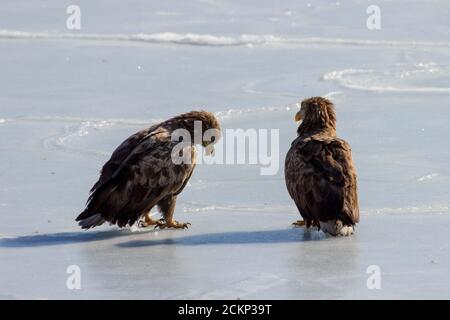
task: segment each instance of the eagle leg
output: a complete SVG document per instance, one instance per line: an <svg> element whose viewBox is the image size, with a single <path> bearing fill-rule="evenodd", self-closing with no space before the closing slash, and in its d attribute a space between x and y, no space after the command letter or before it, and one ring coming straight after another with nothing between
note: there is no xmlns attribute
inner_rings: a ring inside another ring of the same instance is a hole
<svg viewBox="0 0 450 320"><path fill-rule="evenodd" d="M176 201L176 196L171 195L161 200L158 204L158 206L163 216L163 219L159 220L155 227L156 228L164 229L165 228L187 229L191 225L189 222L185 223L181 223L173 219L173 214L175 209Z"/></svg>
<svg viewBox="0 0 450 320"><path fill-rule="evenodd" d="M296 222L292 223L293 226L298 227L303 227L307 229L307 230L311 227L318 227L319 231L320 229L320 225L318 221L316 220L307 219L303 220L297 220Z"/></svg>

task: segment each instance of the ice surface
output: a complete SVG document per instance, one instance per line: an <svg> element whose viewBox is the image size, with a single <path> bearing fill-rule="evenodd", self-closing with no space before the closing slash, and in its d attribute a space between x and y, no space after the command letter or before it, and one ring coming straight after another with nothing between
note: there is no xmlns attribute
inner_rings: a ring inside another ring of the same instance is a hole
<svg viewBox="0 0 450 320"><path fill-rule="evenodd" d="M321 298L345 299L360 298L449 298L450 279L448 275L450 260L448 243L436 239L446 239L450 217L446 215L433 216L417 214L399 215L384 214L364 216L355 236L348 238L329 238L316 231L306 232L288 227L296 216L278 211L248 213L215 211L206 213L178 214L180 221L192 221L192 227L186 231L153 231L131 232L127 230L110 230L102 227L100 231L87 232L59 230L0 239L2 251L2 274L10 275L2 279L2 293L12 298L109 298L194 299L198 298L247 299L298 299ZM65 269L73 263L81 267L81 290L67 290ZM378 265L382 271L381 290L368 290L366 269L370 265Z"/></svg>
<svg viewBox="0 0 450 320"><path fill-rule="evenodd" d="M323 298L450 298L450 260L447 230L450 226L450 142L448 138L450 83L449 3L440 0L431 4L420 1L378 1L382 12L382 30L372 32L365 27L367 1L247 1L180 1L162 2L78 1L82 11L82 30L70 32L65 27L67 1L15 1L3 1L0 16L0 155L0 298L183 298L283 298L294 299ZM200 165L179 200L175 218L193 223L190 230L133 232L106 226L83 233L74 222L100 169L112 151L129 134L172 115L198 108L211 109L221 119L223 128L280 129L280 170L276 176L261 176L258 165ZM290 224L299 217L284 187L283 160L297 129L293 119L299 99L315 95L329 96L337 106L339 135L351 143L358 172L362 218L354 237L333 239L317 232L290 228ZM82 273L82 290L67 290L68 265L79 265ZM382 290L369 290L366 285L369 265L381 267Z"/></svg>

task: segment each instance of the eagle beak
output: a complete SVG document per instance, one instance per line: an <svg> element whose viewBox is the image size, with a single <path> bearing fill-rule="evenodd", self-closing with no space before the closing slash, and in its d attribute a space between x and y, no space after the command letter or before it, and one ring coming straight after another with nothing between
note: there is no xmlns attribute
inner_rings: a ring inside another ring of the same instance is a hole
<svg viewBox="0 0 450 320"><path fill-rule="evenodd" d="M302 116L301 111L298 111L295 116L295 121L298 122L302 120Z"/></svg>
<svg viewBox="0 0 450 320"><path fill-rule="evenodd" d="M213 145L209 144L211 145L206 146L205 149L205 155L207 156L214 155L215 150Z"/></svg>

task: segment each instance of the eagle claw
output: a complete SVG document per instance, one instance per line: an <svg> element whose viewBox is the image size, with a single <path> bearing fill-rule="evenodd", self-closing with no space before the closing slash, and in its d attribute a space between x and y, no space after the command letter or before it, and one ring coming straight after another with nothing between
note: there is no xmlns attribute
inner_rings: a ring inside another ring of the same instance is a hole
<svg viewBox="0 0 450 320"><path fill-rule="evenodd" d="M304 227L306 225L305 221L301 220L297 220L296 222L292 223L293 226L298 227Z"/></svg>
<svg viewBox="0 0 450 320"><path fill-rule="evenodd" d="M161 223L161 219L157 221L153 220L150 216L145 216L144 219L139 221L138 223L138 227L140 228L144 228L148 227L152 225L159 225L157 224Z"/></svg>
<svg viewBox="0 0 450 320"><path fill-rule="evenodd" d="M180 223L174 220L167 222L163 219L160 219L155 226L155 230L156 228L161 229L169 228L182 229L186 229L192 224L188 222L186 223Z"/></svg>

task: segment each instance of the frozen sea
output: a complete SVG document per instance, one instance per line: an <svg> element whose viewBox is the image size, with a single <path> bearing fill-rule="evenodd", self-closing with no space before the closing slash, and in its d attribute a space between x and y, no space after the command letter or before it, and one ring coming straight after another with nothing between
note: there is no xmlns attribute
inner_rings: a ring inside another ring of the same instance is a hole
<svg viewBox="0 0 450 320"><path fill-rule="evenodd" d="M376 1L381 13L381 30L368 30L366 10L374 1L341 1L223 1L217 0L175 1L76 1L81 10L81 30L66 29L67 8L73 2L64 0L2 0L0 18L0 299L88 299L92 298L183 299L365 299L450 298L450 138L450 1ZM193 109L206 109L216 113L225 128L279 129L279 173L267 177L260 174L260 165L199 165L178 202L175 219L193 223L189 230L121 230L106 225L90 231L81 231L73 219L82 211L90 188L97 178L99 169L117 145L127 136L160 120ZM321 232L291 228L291 223L300 217L286 191L283 173L284 157L297 131L293 118L298 100L315 95L327 96L337 104L338 134L350 142L358 171L361 219L354 237L332 239ZM81 290L67 288L68 266L78 266L81 273ZM380 271L380 288L367 286L372 265Z"/></svg>

